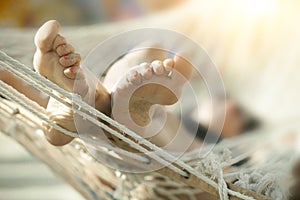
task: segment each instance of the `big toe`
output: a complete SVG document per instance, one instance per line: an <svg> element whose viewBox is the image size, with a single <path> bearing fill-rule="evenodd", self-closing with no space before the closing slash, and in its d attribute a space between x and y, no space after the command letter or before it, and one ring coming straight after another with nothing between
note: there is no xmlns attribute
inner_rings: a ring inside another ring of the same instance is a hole
<svg viewBox="0 0 300 200"><path fill-rule="evenodd" d="M38 50L39 50L43 53L45 53L53 50L53 44L56 37L57 36L60 29L60 24L55 20L50 20L43 24L38 30L35 36L34 41L35 44Z"/></svg>

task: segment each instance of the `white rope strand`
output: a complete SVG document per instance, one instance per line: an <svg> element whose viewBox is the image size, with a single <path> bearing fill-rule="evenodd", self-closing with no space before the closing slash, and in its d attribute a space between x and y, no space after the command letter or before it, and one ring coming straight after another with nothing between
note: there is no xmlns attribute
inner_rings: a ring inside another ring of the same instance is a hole
<svg viewBox="0 0 300 200"><path fill-rule="evenodd" d="M228 188L226 183L223 177L223 173L222 169L219 169L218 176L217 178L218 182L219 194L220 200L229 200L228 193Z"/></svg>

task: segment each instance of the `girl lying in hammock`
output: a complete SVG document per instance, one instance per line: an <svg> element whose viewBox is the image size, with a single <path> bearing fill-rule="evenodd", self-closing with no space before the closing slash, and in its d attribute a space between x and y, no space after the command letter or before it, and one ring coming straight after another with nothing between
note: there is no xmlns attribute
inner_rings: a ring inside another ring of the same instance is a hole
<svg viewBox="0 0 300 200"><path fill-rule="evenodd" d="M52 20L45 23L38 31L35 36L36 52L34 56L34 67L40 74L68 91L73 92L74 84L76 80L80 83L77 91L86 102L95 97L95 108L107 115L111 116L121 123L129 127L142 136L147 138L151 138L151 141L159 146L164 146L168 144L166 148L170 150L180 151L189 150L201 145L201 141L197 139L182 126L179 126L179 121L175 115L167 113L165 126L154 135L149 135L144 127L150 123L160 119L159 114L159 109L153 109L153 105L157 104L162 105L171 105L177 102L180 96L183 85L189 80L192 71L192 67L184 58L177 57L166 59L166 53L160 50L154 49L147 50L141 53L147 54L147 58L152 61L148 63L144 62L137 66L131 68L130 61L135 59L140 55L130 54L126 56L119 61L109 70L103 83L98 81L96 90L89 87L87 83L85 74L80 67L80 55L76 53L72 45L68 43L64 37L59 34L60 26L57 21ZM50 99L47 105L47 110L52 121L71 131L76 132L72 110L66 110L59 103L52 99ZM65 145L74 139L65 135L50 127L45 127L45 135L49 142L55 145ZM241 124L240 117L235 109L234 105L229 102L228 107L229 112L231 118L238 122L234 128L228 128L227 132L241 130ZM232 125L232 121L227 120L227 125L225 122L225 130L228 123ZM173 134L177 132L181 133L174 137ZM113 138L109 138L117 143L119 142Z"/></svg>
<svg viewBox="0 0 300 200"><path fill-rule="evenodd" d="M39 73L68 91L73 92L74 84L75 81L80 81L79 91L77 91L86 102L93 98L89 95L95 95L95 108L109 116L115 113L114 118L118 118L118 121L132 128L138 133L144 135L141 127L138 131L130 126L136 123L140 127L146 126L151 120L148 115L151 106L155 104L166 105L174 104L177 100L176 96L163 86L155 84L149 84L141 87L130 96L128 96L132 90L139 87L142 81L154 80L167 84L172 88L176 89L177 96L180 96L181 89L186 80L188 80L191 74L191 67L183 60L178 58L153 61L151 64L143 63L133 68L126 72L129 68L124 65L123 69L111 70L108 73L103 83L98 82L95 94L91 90L95 90L88 87L85 74L80 68L80 55L74 52L74 48L66 40L63 36L59 35L59 24L55 21L49 21L42 26L38 31L35 37L35 42L37 50L34 56L34 67ZM51 120L65 128L70 130L76 132L72 111L66 111L55 101L51 99L47 106ZM48 141L55 145L65 145L73 139L51 128L49 126L45 132ZM169 136L165 135L174 131L176 127L173 122L172 126L164 127L161 133L152 138L153 142L159 145L164 145ZM111 105L112 95L108 92L125 73L127 73L114 90L114 94L113 105ZM166 75L173 69L177 70L183 77L173 75L172 80ZM126 114L127 108L127 102L123 99L130 99L129 105L130 115L135 123L131 123ZM182 134L182 138L174 143L181 143L192 136L188 134ZM167 120L177 120L170 115ZM192 147L200 142L195 140ZM182 130L183 133L187 132Z"/></svg>
<svg viewBox="0 0 300 200"><path fill-rule="evenodd" d="M106 76L104 81L96 83L97 87L96 91L88 87L86 81L86 77L80 67L80 55L76 53L72 45L69 44L63 36L59 35L60 26L57 21L52 20L45 23L37 32L35 38L36 52L34 56L34 66L38 73L46 77L68 91L73 92L74 81L78 81L81 88L77 88L76 93L80 93L84 100L88 100L94 91L95 104L95 108L129 127L139 134L147 138L151 138L151 141L170 150L182 151L187 149L192 149L201 144L201 139L199 140L182 126L179 127L180 122L177 116L167 113L165 126L157 134L149 136L142 127L148 125L150 121L156 121L162 119L159 115L159 109L153 109L152 105L156 104L165 105L170 105L175 103L180 96L181 90L186 81L190 78L192 68L188 62L179 57L168 59L165 51L150 48L142 52L128 54L113 65ZM53 99L48 100L47 98L6 71L1 71L0 76L0 80L8 83L25 95L47 109L51 120L63 127L71 131L76 132L72 111L68 110ZM232 136L241 132L245 124L241 114L232 100L228 100L226 106L226 116L224 126L222 132L223 137ZM63 145L69 143L73 138L65 135L50 127L45 127L45 135L49 142L54 145ZM199 125L197 136L203 137L206 134L208 125ZM137 66L133 67L132 60L136 60L148 61L148 63L144 62ZM137 89L132 95L129 93ZM131 103L125 101L126 97ZM175 138L176 132L180 133ZM149 118L149 110L152 114ZM183 145L183 141L186 141L186 145ZM113 99L114 105L110 104ZM119 82L120 77L124 77ZM114 91L112 96L110 91ZM171 140L172 144L168 144Z"/></svg>

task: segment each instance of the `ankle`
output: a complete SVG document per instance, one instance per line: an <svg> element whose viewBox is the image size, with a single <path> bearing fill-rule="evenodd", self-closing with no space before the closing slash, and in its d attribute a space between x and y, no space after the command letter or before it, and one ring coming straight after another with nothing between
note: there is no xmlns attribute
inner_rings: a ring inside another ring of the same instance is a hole
<svg viewBox="0 0 300 200"><path fill-rule="evenodd" d="M111 116L111 94L109 94L107 90L101 85L99 85L97 91L95 95L95 108L101 112L108 116Z"/></svg>

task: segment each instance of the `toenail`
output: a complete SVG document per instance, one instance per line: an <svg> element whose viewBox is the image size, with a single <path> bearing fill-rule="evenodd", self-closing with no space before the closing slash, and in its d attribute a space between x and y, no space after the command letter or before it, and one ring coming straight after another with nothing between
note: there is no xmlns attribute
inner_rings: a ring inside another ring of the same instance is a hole
<svg viewBox="0 0 300 200"><path fill-rule="evenodd" d="M161 61L153 61L152 64L153 67L160 67L162 65Z"/></svg>
<svg viewBox="0 0 300 200"><path fill-rule="evenodd" d="M150 64L146 62L144 62L140 64L141 67L145 67L146 68L150 66Z"/></svg>
<svg viewBox="0 0 300 200"><path fill-rule="evenodd" d="M70 70L72 73L76 73L78 71L78 67L74 67L76 66L72 67L71 66Z"/></svg>

